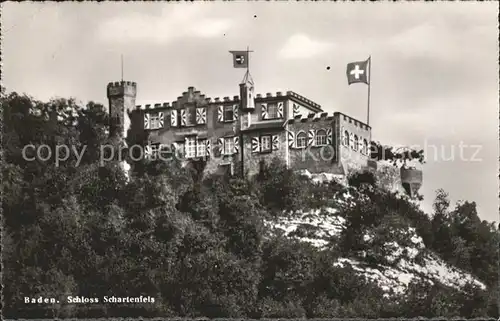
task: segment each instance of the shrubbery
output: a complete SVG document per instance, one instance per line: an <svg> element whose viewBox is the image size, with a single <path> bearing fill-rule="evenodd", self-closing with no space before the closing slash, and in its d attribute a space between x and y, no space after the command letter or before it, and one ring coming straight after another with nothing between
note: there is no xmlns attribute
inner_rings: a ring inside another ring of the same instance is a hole
<svg viewBox="0 0 500 321"><path fill-rule="evenodd" d="M336 183L315 184L287 169L277 161L263 165L260 174L254 179L231 178L212 175L202 178L196 168L184 168L178 163L143 162L135 164L132 181L128 182L115 162L99 168L94 150L76 167L73 160L58 169L51 163L37 162L26 163L17 152L28 142L69 141L77 145L97 146L105 140L107 117L102 106L91 103L87 109L78 110L77 125L68 114L59 122L49 123L43 114L53 106L72 105L71 101L60 100L57 104L45 104L16 94L3 98L4 116L3 210L5 231L3 239L4 317L24 318L140 316L149 317L250 317L254 318L385 317L428 315L497 316L496 291L485 292L472 288L465 295L442 287L429 288L421 284L413 285L406 297L387 300L378 286L363 279L350 267L335 267L332 263L341 254L353 257L359 251L371 249L370 258L373 264L385 263L383 243L395 236L393 231L412 224L428 246L456 266L467 269L494 289L498 243L490 224L478 220L474 203L464 203L451 212L447 209L445 195L441 195L439 208L432 219L405 200L376 188L362 188L376 185L374 178L364 174L350 179L350 192L357 205L340 207L348 228L342 235L340 243L328 250L321 251L308 244L268 234L264 221L297 210L331 205L337 192L348 189ZM133 306L117 305L62 305L49 310L35 306L29 310L21 299L25 296L52 296L64 301L65 296L101 297L110 294L121 296L151 296L157 300L154 304ZM370 244L362 238L368 229L375 234ZM396 241L404 243L408 241L403 234ZM45 111L37 116L36 109Z"/></svg>

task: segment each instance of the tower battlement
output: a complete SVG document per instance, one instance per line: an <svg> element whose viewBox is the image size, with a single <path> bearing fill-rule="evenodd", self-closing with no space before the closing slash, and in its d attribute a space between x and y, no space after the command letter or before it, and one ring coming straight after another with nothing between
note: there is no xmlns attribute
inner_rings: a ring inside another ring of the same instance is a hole
<svg viewBox="0 0 500 321"><path fill-rule="evenodd" d="M292 119L287 120L288 124L301 123L315 122L323 120L329 121L333 121L334 119L334 114L329 116L327 112L323 112L321 113L310 113L305 117L302 115L297 115Z"/></svg>
<svg viewBox="0 0 500 321"><path fill-rule="evenodd" d="M336 112L333 114L338 114L342 121L346 122L353 125L355 127L357 127L365 131L370 131L372 127L356 119L344 114L340 112Z"/></svg>
<svg viewBox="0 0 500 321"><path fill-rule="evenodd" d="M137 92L137 86L136 82L126 81L122 81L118 82L112 82L108 83L107 88L107 95L109 99L109 97L120 96L128 96L135 97Z"/></svg>

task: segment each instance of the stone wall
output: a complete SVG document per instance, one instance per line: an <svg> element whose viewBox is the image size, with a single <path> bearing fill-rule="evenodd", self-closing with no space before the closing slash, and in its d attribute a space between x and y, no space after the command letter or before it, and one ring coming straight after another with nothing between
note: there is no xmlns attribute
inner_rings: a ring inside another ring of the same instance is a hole
<svg viewBox="0 0 500 321"><path fill-rule="evenodd" d="M201 94L192 87L189 87L187 92L185 92L171 105L167 103L161 104L155 104L154 109L147 105L143 107L138 106L134 112L134 120L139 121L143 125L135 127L139 131L144 131L144 122L139 120L144 119L144 114L148 112L163 112L165 116L163 128L151 130L147 130L148 136L148 141L152 144L161 144L170 147L174 143L184 143L186 136L195 136L200 139L207 139L210 144L210 157L207 157L206 172L214 172L218 170L220 164L232 164L233 168L236 167L237 155L221 155L215 156L217 152L219 138L239 136L239 119L240 115L231 122L220 122L218 119L218 110L219 106L229 106L233 107L239 105L239 98L235 95L232 100L229 97L210 99ZM206 107L206 124L193 124L184 126L177 122L177 126L172 126L171 118L173 113L172 110L177 110L178 114L180 109L189 108L195 113L196 108Z"/></svg>
<svg viewBox="0 0 500 321"><path fill-rule="evenodd" d="M128 114L134 109L137 90L135 82L122 81L120 82L109 83L107 86L107 94L109 106L110 124L110 135L122 138L126 137L128 131L131 125L131 121Z"/></svg>
<svg viewBox="0 0 500 321"><path fill-rule="evenodd" d="M289 156L289 164L290 168L297 170L307 169L310 173L319 173L323 172L339 174L341 171L338 165L338 159L336 153L337 147L334 138L334 116L327 116L327 113L320 114L310 114L306 119L299 116L294 119L289 121L287 127L287 131L291 133L290 140L293 136L293 142L288 140ZM315 133L319 130L324 130L329 133L330 137L326 146L316 146L315 138L314 136L312 143L309 139L311 129ZM297 145L297 136L305 134L308 141L306 147L300 148Z"/></svg>
<svg viewBox="0 0 500 321"><path fill-rule="evenodd" d="M336 126L338 130L336 140L339 146L338 151L340 158L340 164L345 174L348 175L353 170L359 170L368 166L371 137L371 128L367 125L359 121L341 113L336 112L334 115ZM366 140L368 153L364 153L362 150L362 142ZM357 137L359 143L355 149L354 137ZM345 144L346 140L345 132L348 131L348 145Z"/></svg>
<svg viewBox="0 0 500 321"><path fill-rule="evenodd" d="M262 161L269 163L276 157L282 160L285 165L287 157L287 152L286 137L285 132L282 128L281 130L270 130L254 131L249 133L245 133L243 137L243 150L244 170L250 175L256 175L259 171L259 163ZM278 138L278 148L269 152L260 152L252 151L252 138L256 139L263 135L276 135Z"/></svg>

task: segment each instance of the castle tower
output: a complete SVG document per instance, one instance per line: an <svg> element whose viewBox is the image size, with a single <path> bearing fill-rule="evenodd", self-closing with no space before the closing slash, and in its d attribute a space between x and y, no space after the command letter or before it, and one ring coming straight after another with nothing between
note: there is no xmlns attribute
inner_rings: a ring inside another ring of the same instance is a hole
<svg viewBox="0 0 500 321"><path fill-rule="evenodd" d="M255 97L254 90L254 82L248 70L247 70L243 79L239 86L240 86L240 98L241 104L240 108L242 117L241 118L241 128L244 129L250 126L251 121L251 117L250 113L254 111L255 107L254 98Z"/></svg>
<svg viewBox="0 0 500 321"><path fill-rule="evenodd" d="M129 112L135 109L136 91L136 82L122 81L120 82L109 83L107 87L107 95L109 103L110 125L110 137L114 137L120 140L124 141L125 138L130 127L130 123Z"/></svg>
<svg viewBox="0 0 500 321"><path fill-rule="evenodd" d="M125 140L128 131L131 125L129 114L135 108L136 92L136 82L122 81L120 82L109 83L107 87L107 95L109 103L110 125L110 137L122 144L127 145ZM129 180L129 171L131 167L124 158L123 155L119 155L119 165Z"/></svg>

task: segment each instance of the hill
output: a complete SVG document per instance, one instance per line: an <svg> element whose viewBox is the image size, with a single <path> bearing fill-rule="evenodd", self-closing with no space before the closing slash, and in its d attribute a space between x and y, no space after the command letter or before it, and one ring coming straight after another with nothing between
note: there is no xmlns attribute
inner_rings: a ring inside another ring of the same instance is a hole
<svg viewBox="0 0 500 321"><path fill-rule="evenodd" d="M406 293L412 281L425 280L431 285L437 283L460 290L469 284L486 291L486 285L470 274L459 269L447 263L431 250L426 247L422 239L416 232L415 227L407 226L397 230L389 231L389 242L380 245L386 260L385 264L375 265L365 259L377 245L373 243L375 235L379 231L372 229L367 230L363 237L366 249L355 253L350 253L351 257L338 257L334 265L339 266L351 266L356 273L377 284L385 293L387 297L396 296ZM316 247L327 250L331 247L331 243L339 240L346 231L346 218L342 215L344 206L355 206L349 188L344 188L333 196L331 202L333 207L325 207L310 211L298 211L267 222L272 234L278 234L312 244ZM323 181L330 176L326 174L310 175L313 181ZM392 240L397 239L398 234L402 234L410 243L402 245Z"/></svg>
<svg viewBox="0 0 500 321"><path fill-rule="evenodd" d="M478 218L473 202L459 203L452 209L443 190L437 193L434 213L423 213L410 199L387 188L383 178L368 172L354 173L340 182L323 177L305 177L289 170L277 161L262 165L260 173L251 179L213 175L202 176L203 160L184 166L176 160L164 162L141 159L131 163L133 171L127 180L118 161L101 162L101 146L119 147L107 139L109 118L102 105L90 103L82 109L71 100L59 99L45 103L11 92L2 98L4 123L2 176L3 246L3 313L5 318L104 317L215 317L276 318L366 317L377 318L402 317L498 317L498 239L495 226ZM153 298L155 302L108 304L104 297ZM52 298L57 302L45 305L25 304L25 298ZM92 304L69 304L68 296L84 301L94 299ZM63 156L64 160L56 162L54 158L56 149Z"/></svg>

